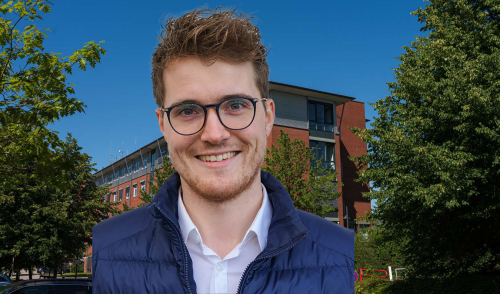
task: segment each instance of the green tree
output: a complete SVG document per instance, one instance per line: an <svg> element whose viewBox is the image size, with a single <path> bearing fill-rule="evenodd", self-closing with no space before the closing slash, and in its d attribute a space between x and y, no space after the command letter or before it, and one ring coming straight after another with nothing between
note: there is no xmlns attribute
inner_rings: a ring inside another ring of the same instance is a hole
<svg viewBox="0 0 500 294"><path fill-rule="evenodd" d="M313 151L306 146L304 142L297 139L291 140L287 133L280 131L280 136L277 140L277 145L273 144L270 150L266 151L265 163L262 167L263 170L269 172L278 179L288 192L296 208L313 213L324 218L325 213L335 210L334 201L341 195L337 190L337 173L330 170L325 170L320 161L314 158Z"/></svg>
<svg viewBox="0 0 500 294"><path fill-rule="evenodd" d="M88 43L68 57L62 57L59 53L47 53L43 45L48 30L36 28L36 21L42 19L41 15L50 12L51 2L42 0L26 0L22 1L0 1L0 109L0 261L4 263L0 267L10 269L11 259L15 257L15 271L44 263L52 266L81 249L81 245L75 245L75 241L90 242L89 236L92 223L107 216L112 210L110 206L102 206L93 199L103 192L90 182L87 172L91 168L89 155L73 153L69 150L81 150L70 136L67 141L61 140L56 132L49 129L48 125L66 116L83 111L85 105L72 96L74 91L67 79L76 65L83 71L89 66L94 67L106 51L93 41ZM68 221L84 224L83 230L78 224L74 229L67 226ZM78 229L80 234L72 233ZM71 210L78 206L80 210ZM76 198L79 194L81 201Z"/></svg>
<svg viewBox="0 0 500 294"><path fill-rule="evenodd" d="M157 194L160 189L162 184L173 174L175 173L175 169L172 164L168 155L163 157L162 166L154 170L154 176L153 180L148 180L149 191L150 193L147 192L147 190L141 190L139 198L142 202L137 206L140 207L149 204L152 200L153 196ZM131 210L136 207L131 207L124 203L122 212L126 212Z"/></svg>
<svg viewBox="0 0 500 294"><path fill-rule="evenodd" d="M399 244L392 239L388 238L384 232L382 227L379 227L380 222L372 217L371 213L367 213L367 214L358 218L358 220L368 221L374 225L372 227L356 232L354 241L355 270L359 272L359 268L379 270L386 270L388 266L392 266L393 269L404 266L400 253Z"/></svg>
<svg viewBox="0 0 500 294"><path fill-rule="evenodd" d="M117 212L116 203L103 202L103 198L107 191L107 187L97 187L92 180L92 173L96 170L91 162L90 156L82 152L75 139L69 135L63 145L51 151L51 160L56 161L61 161L60 169L53 171L53 176L59 178L59 185L51 185L49 181L33 177L23 185L7 191L3 190L2 201L2 213L0 217L0 256L5 257L10 265L9 257L15 256L15 273L21 269L44 265L53 269L65 262L74 260L80 257L86 248L92 241L91 237L92 227L100 221ZM4 268L9 266L4 264Z"/></svg>
<svg viewBox="0 0 500 294"><path fill-rule="evenodd" d="M67 75L72 73L73 67L77 66L82 70L86 70L88 64L93 67L100 61L101 55L106 51L94 42L89 42L82 49L76 50L70 57L63 57L57 53L48 53L43 46L43 42L47 36L46 29L38 29L34 22L41 19L41 13L47 13L51 10L50 2L42 0L25 0L13 2L0 1L0 44L1 48L0 63L0 184L9 186L21 184L26 178L20 174L30 169L27 163L36 160L40 163L36 168L37 173L49 176L53 167L47 155L50 149L62 144L56 132L47 128L48 124L55 122L62 117L83 111L85 106L83 102L71 97L74 93L73 85L67 82ZM21 31L17 28L22 25L25 28Z"/></svg>
<svg viewBox="0 0 500 294"><path fill-rule="evenodd" d="M149 189L149 193L147 193L147 190L141 190L139 198L143 201L138 206L140 207L149 204L154 196L158 193L162 185L171 175L175 173L175 169L172 164L169 156L164 156L163 159L161 168L156 168L154 171L154 180L149 179L148 183Z"/></svg>
<svg viewBox="0 0 500 294"><path fill-rule="evenodd" d="M383 233L401 244L405 264L418 274L443 276L454 275L466 272L489 272L500 269L500 40L500 0L473 1L469 0L433 0L422 9L412 12L423 25L422 31L428 32L428 36L416 38L399 58L400 64L395 70L396 81L388 83L391 95L373 104L379 115L372 124L373 129L355 131L369 145L369 153L353 160L359 162L360 180L365 183L371 182L370 199L376 199L375 217L382 220Z"/></svg>

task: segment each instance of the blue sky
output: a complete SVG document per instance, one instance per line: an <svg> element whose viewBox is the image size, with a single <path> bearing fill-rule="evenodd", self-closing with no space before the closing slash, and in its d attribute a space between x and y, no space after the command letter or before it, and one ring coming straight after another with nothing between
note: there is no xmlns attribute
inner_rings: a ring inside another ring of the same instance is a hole
<svg viewBox="0 0 500 294"><path fill-rule="evenodd" d="M39 25L52 29L45 44L47 50L68 55L88 41L106 41L103 45L107 52L95 69L90 69L85 72L77 70L68 80L75 84L76 97L88 106L85 112L64 118L52 126L63 136L68 132L72 133L82 147L93 159L98 169L109 165L111 140L111 155L118 156L123 144L124 155L161 136L154 111L156 106L153 99L150 75L150 58L157 44L156 36L160 34L163 21L167 15L181 15L198 7L237 6L246 13L254 13L265 44L271 48L268 60L270 67L270 80L354 97L361 102L374 102L388 95L387 82L393 81L394 73L392 69L398 66L396 58L403 53L402 46L409 45L415 36L422 36L420 29L422 25L409 13L426 4L421 0L349 1L334 0L326 1L147 1L123 1L56 1L50 12ZM366 118L371 119L376 115L372 107L366 104Z"/></svg>

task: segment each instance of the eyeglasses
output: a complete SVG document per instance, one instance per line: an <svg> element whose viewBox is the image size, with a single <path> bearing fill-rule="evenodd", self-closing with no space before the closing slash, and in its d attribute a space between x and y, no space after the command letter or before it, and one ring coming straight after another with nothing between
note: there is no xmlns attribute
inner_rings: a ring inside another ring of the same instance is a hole
<svg viewBox="0 0 500 294"><path fill-rule="evenodd" d="M174 131L181 135L187 136L196 134L202 129L205 124L207 112L207 108L214 106L218 117L222 125L231 130L241 130L246 128L251 125L254 119L256 110L256 103L259 101L265 101L269 98L255 98L233 97L216 104L211 104L203 105L193 102L185 103L181 103L168 108L158 108L166 113L170 124Z"/></svg>

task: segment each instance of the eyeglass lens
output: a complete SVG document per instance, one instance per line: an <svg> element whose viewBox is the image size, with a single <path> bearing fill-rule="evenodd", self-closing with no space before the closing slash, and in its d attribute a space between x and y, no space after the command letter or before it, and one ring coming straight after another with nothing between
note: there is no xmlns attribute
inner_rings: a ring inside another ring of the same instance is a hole
<svg viewBox="0 0 500 294"><path fill-rule="evenodd" d="M219 117L222 124L231 129L242 129L248 127L252 121L254 114L254 103L248 99L240 98L233 98L223 102L219 107ZM205 118L205 113L203 109L200 105L188 103L184 103L174 107L170 112L170 121L173 128L178 132L182 134L192 134L198 132L203 126Z"/></svg>

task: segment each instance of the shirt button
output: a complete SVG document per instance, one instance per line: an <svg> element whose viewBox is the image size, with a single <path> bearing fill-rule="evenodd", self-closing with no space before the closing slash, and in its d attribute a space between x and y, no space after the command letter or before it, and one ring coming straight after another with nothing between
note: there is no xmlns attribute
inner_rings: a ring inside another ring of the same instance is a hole
<svg viewBox="0 0 500 294"><path fill-rule="evenodd" d="M219 263L216 265L216 269L219 271L223 271L224 267Z"/></svg>
<svg viewBox="0 0 500 294"><path fill-rule="evenodd" d="M198 243L202 242L201 241L201 240L200 236L196 236L195 238L195 242Z"/></svg>

